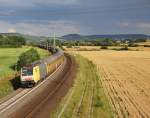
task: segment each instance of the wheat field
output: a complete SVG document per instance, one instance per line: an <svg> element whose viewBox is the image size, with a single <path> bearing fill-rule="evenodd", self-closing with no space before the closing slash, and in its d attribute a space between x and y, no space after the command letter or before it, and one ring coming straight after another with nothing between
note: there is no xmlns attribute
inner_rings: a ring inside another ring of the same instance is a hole
<svg viewBox="0 0 150 118"><path fill-rule="evenodd" d="M82 56L87 58L92 61L96 65L98 70L101 77L101 81L105 92L113 108L113 112L116 117L122 118L126 117L135 118L149 118L150 116L150 52L148 51L114 51L110 50L110 51L78 51L72 52L82 55Z"/></svg>

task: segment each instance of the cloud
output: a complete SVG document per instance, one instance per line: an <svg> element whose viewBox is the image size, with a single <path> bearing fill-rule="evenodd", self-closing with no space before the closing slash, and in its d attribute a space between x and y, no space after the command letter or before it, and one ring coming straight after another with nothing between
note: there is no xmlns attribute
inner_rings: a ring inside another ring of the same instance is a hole
<svg viewBox="0 0 150 118"><path fill-rule="evenodd" d="M117 27L118 25L120 29L121 28L120 30L122 30L126 32L129 32L130 30L130 33L140 33L149 34L150 28L150 22L140 21L125 21L117 23Z"/></svg>
<svg viewBox="0 0 150 118"><path fill-rule="evenodd" d="M57 36L61 36L65 34L72 33L79 33L80 31L80 27L76 24L72 22L68 21L46 21L36 22L38 21L32 22L34 21L30 22L26 22L12 23L4 21L0 21L0 32L16 32L16 31L20 33L33 35L44 36L49 36L53 34L55 32Z"/></svg>
<svg viewBox="0 0 150 118"><path fill-rule="evenodd" d="M121 27L128 27L129 26L129 22L121 22L117 24Z"/></svg>
<svg viewBox="0 0 150 118"><path fill-rule="evenodd" d="M50 4L48 5L54 4L58 4L67 5L79 3L79 0L0 0L0 6L15 6L22 7L23 6L28 7L32 7L38 5L38 4L43 5L41 4L45 5Z"/></svg>
<svg viewBox="0 0 150 118"><path fill-rule="evenodd" d="M138 28L149 29L150 29L150 23L146 23L142 22L143 23L140 23L136 25Z"/></svg>
<svg viewBox="0 0 150 118"><path fill-rule="evenodd" d="M117 23L117 25L123 28L135 28L146 29L150 29L150 22L126 22L128 21L124 22Z"/></svg>
<svg viewBox="0 0 150 118"><path fill-rule="evenodd" d="M33 3L41 3L39 4L43 3L56 4L74 4L79 2L79 0L32 0Z"/></svg>
<svg viewBox="0 0 150 118"><path fill-rule="evenodd" d="M16 12L13 10L1 10L0 12L0 16L11 16Z"/></svg>
<svg viewBox="0 0 150 118"><path fill-rule="evenodd" d="M17 32L15 28L9 28L8 31L10 33L16 33Z"/></svg>

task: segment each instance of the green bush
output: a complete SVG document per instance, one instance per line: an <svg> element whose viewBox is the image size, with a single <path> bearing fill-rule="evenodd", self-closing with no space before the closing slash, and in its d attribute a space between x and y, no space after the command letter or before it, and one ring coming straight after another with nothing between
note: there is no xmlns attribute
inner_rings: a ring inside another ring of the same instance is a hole
<svg viewBox="0 0 150 118"><path fill-rule="evenodd" d="M40 55L38 53L36 49L31 48L31 49L23 53L19 56L19 59L17 63L17 68L19 69L24 66L27 65L28 65L35 61L40 59Z"/></svg>
<svg viewBox="0 0 150 118"><path fill-rule="evenodd" d="M101 46L101 49L108 49L108 47L106 46Z"/></svg>
<svg viewBox="0 0 150 118"><path fill-rule="evenodd" d="M65 47L70 48L72 48L72 46L73 45L69 44Z"/></svg>
<svg viewBox="0 0 150 118"><path fill-rule="evenodd" d="M129 50L128 45L125 45L125 46L119 49L120 50Z"/></svg>
<svg viewBox="0 0 150 118"><path fill-rule="evenodd" d="M129 47L138 47L140 45L133 43L129 43Z"/></svg>

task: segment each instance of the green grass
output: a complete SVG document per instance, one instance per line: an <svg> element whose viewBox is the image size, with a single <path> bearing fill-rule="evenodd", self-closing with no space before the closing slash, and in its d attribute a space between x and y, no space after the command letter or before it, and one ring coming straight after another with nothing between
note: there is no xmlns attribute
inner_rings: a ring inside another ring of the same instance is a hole
<svg viewBox="0 0 150 118"><path fill-rule="evenodd" d="M57 107L55 111L54 111L49 115L53 118L57 118L58 116L61 118L73 118L77 117L84 118L109 118L113 117L111 108L107 99L104 93L101 82L100 83L100 78L98 75L96 67L92 62L86 59L81 56L77 55L76 57L75 55L76 62L78 63L79 67L79 69L73 86L69 91L67 95L62 99L60 103Z"/></svg>
<svg viewBox="0 0 150 118"><path fill-rule="evenodd" d="M25 46L21 48L0 48L0 98L1 98L7 95L8 94L13 91L13 88L9 80L13 78L14 77L16 72L12 69L11 70L11 66L13 66L17 61L20 54L30 49L32 47ZM48 51L42 50L44 49L36 48L39 53L41 58L45 57L45 56L49 55Z"/></svg>

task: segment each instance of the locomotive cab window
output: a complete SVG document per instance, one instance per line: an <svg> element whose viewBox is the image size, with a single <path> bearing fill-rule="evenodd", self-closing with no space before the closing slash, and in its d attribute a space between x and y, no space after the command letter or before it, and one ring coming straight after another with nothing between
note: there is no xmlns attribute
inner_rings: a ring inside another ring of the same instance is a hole
<svg viewBox="0 0 150 118"><path fill-rule="evenodd" d="M23 68L22 71L22 76L28 76L33 75L33 68Z"/></svg>

